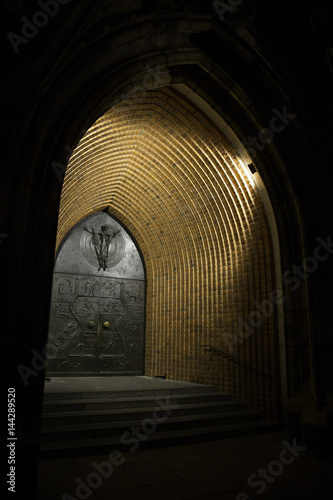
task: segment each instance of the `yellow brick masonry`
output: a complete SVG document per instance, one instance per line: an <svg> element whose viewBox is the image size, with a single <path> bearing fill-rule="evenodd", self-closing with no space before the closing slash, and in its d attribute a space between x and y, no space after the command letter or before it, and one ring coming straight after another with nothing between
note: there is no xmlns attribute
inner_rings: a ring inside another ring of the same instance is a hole
<svg viewBox="0 0 333 500"><path fill-rule="evenodd" d="M257 189L250 180L250 171L239 162L230 143L201 112L171 89L162 89L118 104L99 119L83 137L72 156L65 178L60 208L57 245L78 221L92 213L110 206L110 212L121 220L133 234L141 248L147 268L146 375L164 374L170 379L215 384L224 391L232 386L241 399L248 374L245 369L235 369L235 363L226 357L213 358L203 352L201 345L210 344L228 353L225 335L238 333L237 317L247 318L253 310L253 300L260 302L268 298L274 286L274 270L271 237L264 207ZM274 311L243 344L235 346L233 355L238 360L251 362L263 370L269 365L277 374L277 340L276 315ZM264 397L263 390L252 378L252 398L257 401ZM277 387L271 387L271 391L277 392Z"/></svg>

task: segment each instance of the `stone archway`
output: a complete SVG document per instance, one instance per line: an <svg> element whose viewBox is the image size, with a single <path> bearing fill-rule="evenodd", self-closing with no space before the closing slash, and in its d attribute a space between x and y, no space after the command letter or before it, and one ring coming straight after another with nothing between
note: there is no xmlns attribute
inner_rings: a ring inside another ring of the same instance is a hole
<svg viewBox="0 0 333 500"><path fill-rule="evenodd" d="M116 95L120 96L124 87L144 78L144 65L167 64L174 82L190 84L194 92L207 100L207 115L211 106L229 123L242 141L268 125L272 108L297 105L300 120L257 155L256 167L270 193L280 237L282 270L287 270L313 252L317 237L327 235L332 217L329 164L331 157L329 133L329 108L331 83L322 63L326 57L327 39L316 13L295 12L285 24L285 9L267 7L257 17L260 28L255 36L258 46L252 45L253 36L241 38L242 25L249 22L238 9L221 23L207 2L195 11L173 8L168 10L152 7L119 16L126 3L130 12L136 2L104 3L96 1L93 16L88 2L72 3L58 14L49 26L14 58L9 43L3 82L5 126L3 132L4 153L2 174L3 202L1 234L8 235L1 245L4 266L4 292L2 329L9 346L6 355L9 366L5 376L15 382L22 412L17 413L21 445L19 474L25 495L32 490L37 449L36 438L39 432L44 373L40 370L27 387L18 376L17 367L20 363L30 366L33 352L38 349L41 353L46 341L48 327L54 250L61 186L50 166L53 161L66 162L68 147L75 148L83 127L88 127L110 107ZM285 339L287 366L285 373L289 396L294 396L308 379L312 388L299 398L289 425L292 432L301 432L304 408L308 416L308 406L326 410L326 394L331 384L331 350L325 347L330 346L331 318L330 312L332 264L327 264L293 293L285 287L286 300L284 309ZM13 10L14 22L21 23L18 13L26 15L24 3L21 10ZM26 325L34 325L29 336L26 331ZM315 423L315 412L309 421ZM248 1L241 4L247 10ZM285 28L281 38L281 23ZM309 66L316 69L309 74Z"/></svg>
<svg viewBox="0 0 333 500"><path fill-rule="evenodd" d="M48 344L48 374L54 376L72 376L117 375L143 375L144 369L145 272L143 262L136 245L127 231L118 221L105 212L99 212L85 218L77 224L64 239L58 251L54 271Z"/></svg>
<svg viewBox="0 0 333 500"><path fill-rule="evenodd" d="M279 342L277 309L272 301L272 293L277 287L272 232L260 189L252 173L228 137L194 104L171 86L133 95L131 99L117 104L101 116L83 136L74 150L66 171L60 205L57 241L58 248L66 234L82 217L108 206L109 212L123 222L134 236L144 254L147 273L147 313L145 347L145 375L150 376L163 375L169 379L216 385L220 390L233 393L238 399L245 400L254 408L263 411L271 418L276 418L280 404ZM257 308L268 303L270 311L261 313ZM219 358L210 354L220 353Z"/></svg>

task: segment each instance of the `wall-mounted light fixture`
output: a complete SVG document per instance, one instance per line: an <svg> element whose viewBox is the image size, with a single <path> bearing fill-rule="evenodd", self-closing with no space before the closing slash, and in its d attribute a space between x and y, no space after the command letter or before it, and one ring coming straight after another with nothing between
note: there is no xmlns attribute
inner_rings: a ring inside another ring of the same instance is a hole
<svg viewBox="0 0 333 500"><path fill-rule="evenodd" d="M257 171L253 163L249 164L248 163L248 167L251 173L253 174L257 172Z"/></svg>

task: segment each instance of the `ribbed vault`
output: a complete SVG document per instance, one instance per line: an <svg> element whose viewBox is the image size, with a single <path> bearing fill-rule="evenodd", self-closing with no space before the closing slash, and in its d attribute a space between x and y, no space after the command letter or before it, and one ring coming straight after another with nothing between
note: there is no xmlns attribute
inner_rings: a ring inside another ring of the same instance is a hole
<svg viewBox="0 0 333 500"><path fill-rule="evenodd" d="M275 313L270 314L254 328L254 334L242 342L230 343L232 335L238 335L242 317L245 321L255 309L254 302L261 303L269 298L274 284L274 263L269 226L260 194L247 167L242 163L228 139L192 104L170 87L139 94L116 105L96 121L83 137L73 153L65 177L60 208L57 245L74 225L89 214L106 208L130 230L140 246L145 262L147 275L146 352L146 375L165 375L169 378L206 383L217 383L221 390L232 390L239 397L250 398L255 406L262 407L269 390L276 400L277 356L276 321ZM223 353L220 358L209 357L201 346L207 344L219 348Z"/></svg>

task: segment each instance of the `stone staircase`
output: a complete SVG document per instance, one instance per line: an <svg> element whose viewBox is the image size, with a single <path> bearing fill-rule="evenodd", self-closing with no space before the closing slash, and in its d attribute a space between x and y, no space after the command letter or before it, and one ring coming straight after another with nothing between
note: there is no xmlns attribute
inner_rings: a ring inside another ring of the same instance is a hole
<svg viewBox="0 0 333 500"><path fill-rule="evenodd" d="M44 399L41 436L41 458L51 458L81 455L110 453L114 449L132 452L145 447L174 445L175 444L273 431L281 427L276 423L264 421L259 413L248 410L246 404L232 400L231 395L218 393L215 387L196 384L176 383L160 381L156 387L140 389L123 388L119 390L76 392L64 390L60 392L44 392Z"/></svg>

